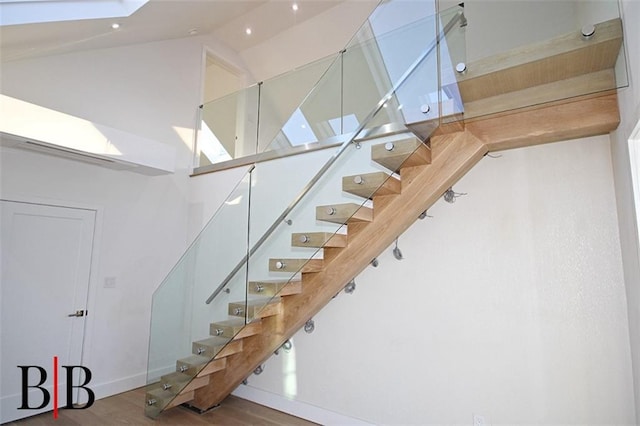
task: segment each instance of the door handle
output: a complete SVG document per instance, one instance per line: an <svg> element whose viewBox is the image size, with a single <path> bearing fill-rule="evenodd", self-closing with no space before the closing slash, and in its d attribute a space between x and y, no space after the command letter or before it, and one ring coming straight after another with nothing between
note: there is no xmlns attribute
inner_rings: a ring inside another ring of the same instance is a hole
<svg viewBox="0 0 640 426"><path fill-rule="evenodd" d="M74 313L70 314L68 314L68 317L81 317L85 316L85 311L83 310L78 310ZM87 313L88 315L88 310Z"/></svg>

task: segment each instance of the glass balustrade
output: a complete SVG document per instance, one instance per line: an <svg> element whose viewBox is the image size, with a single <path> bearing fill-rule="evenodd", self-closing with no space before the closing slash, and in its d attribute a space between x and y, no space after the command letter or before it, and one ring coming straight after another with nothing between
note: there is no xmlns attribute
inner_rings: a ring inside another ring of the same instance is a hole
<svg viewBox="0 0 640 426"><path fill-rule="evenodd" d="M445 30L450 31L463 20L461 6L445 11L440 19L422 2L389 2L376 11L344 50L335 58L325 60L328 67L301 102L270 102L269 111L263 110L267 99L277 99L277 90L283 90L291 76L261 84L219 100L214 109L202 110L203 120L209 123L211 130L228 127L217 139L227 152L249 152L251 148L278 153L299 143L303 145L331 140L337 141L337 147L294 157L281 156L253 165L153 296L152 318L147 381L146 413L153 418L166 408L193 399L193 390L207 384L208 375L226 355L238 350L235 335L258 321L283 292L293 292L300 275L322 265L323 248L343 245L354 222L371 220L372 195L399 192L398 176L394 173L405 158L411 157L416 149L425 150L428 135L417 138L406 125L432 124L420 127L422 132L435 130L445 109L439 87L444 71L437 61ZM388 152L407 143L391 164L372 160L372 152ZM221 115L226 107L232 112L227 120ZM425 102L431 105L428 112L423 111Z"/></svg>
<svg viewBox="0 0 640 426"><path fill-rule="evenodd" d="M572 98L611 91L628 85L627 71L618 0L559 0L550 2L528 1L504 2L500 1L474 2L465 3L467 59L456 63L460 67L456 75L466 120Z"/></svg>
<svg viewBox="0 0 640 426"><path fill-rule="evenodd" d="M237 302L246 300L246 272L238 274L225 287L225 297L208 304L203 303L215 285L223 280L229 271L220 265L236 264L245 256L248 249L248 220L251 185L251 174L247 173L235 188L153 295L147 375L147 390L145 410L148 416L155 417L179 395L183 389L222 349L232 336L211 336L209 327L213 319L226 317L228 310L228 298ZM195 342L211 339L207 343L197 347ZM232 235L221 232L233 229Z"/></svg>

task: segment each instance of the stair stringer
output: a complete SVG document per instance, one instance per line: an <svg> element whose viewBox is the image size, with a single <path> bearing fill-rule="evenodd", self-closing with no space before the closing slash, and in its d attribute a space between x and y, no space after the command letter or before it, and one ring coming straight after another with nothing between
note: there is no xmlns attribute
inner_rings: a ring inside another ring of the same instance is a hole
<svg viewBox="0 0 640 426"><path fill-rule="evenodd" d="M258 366L267 360L283 343L300 329L308 319L316 314L343 288L346 283L367 267L372 259L377 256L417 220L418 216L436 202L448 188L452 186L488 153L487 146L467 130L431 138L432 164L424 166L401 168L402 190L400 194L374 197L374 218L372 222L355 224L353 232L348 228L348 244L346 248L330 249L331 254L325 257L325 267L321 272L303 275L303 293L283 298L283 314L263 319L263 333L244 338L243 352L227 357L227 368L212 374L208 385L197 390L192 405L201 410L205 410L219 403L228 395Z"/></svg>

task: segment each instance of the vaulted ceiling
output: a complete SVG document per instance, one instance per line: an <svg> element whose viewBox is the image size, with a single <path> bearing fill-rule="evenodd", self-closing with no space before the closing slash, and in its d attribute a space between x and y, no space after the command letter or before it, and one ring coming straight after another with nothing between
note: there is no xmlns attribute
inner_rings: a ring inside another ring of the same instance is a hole
<svg viewBox="0 0 640 426"><path fill-rule="evenodd" d="M296 24L311 18L344 1L340 0L151 0L129 16L122 18L89 19L16 25L5 25L0 27L0 59L4 61L17 60L37 56L66 53L76 51L114 47L163 40L204 35L212 35L238 52L272 37ZM120 24L118 29L111 28L114 23ZM251 28L251 35L246 34L246 28Z"/></svg>

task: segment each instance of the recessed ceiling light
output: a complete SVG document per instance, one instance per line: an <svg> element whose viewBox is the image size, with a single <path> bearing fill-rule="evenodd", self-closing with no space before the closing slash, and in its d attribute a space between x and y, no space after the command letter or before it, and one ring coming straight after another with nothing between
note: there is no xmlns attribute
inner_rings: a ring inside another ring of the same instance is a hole
<svg viewBox="0 0 640 426"><path fill-rule="evenodd" d="M120 24L118 23L112 23L111 26L111 28L115 30L120 28Z"/></svg>
<svg viewBox="0 0 640 426"><path fill-rule="evenodd" d="M249 27L248 26L245 30L246 35L251 35L252 33L252 29Z"/></svg>
<svg viewBox="0 0 640 426"><path fill-rule="evenodd" d="M298 11L299 7L297 3L293 3L291 7L293 8L291 9L295 12L296 11Z"/></svg>

